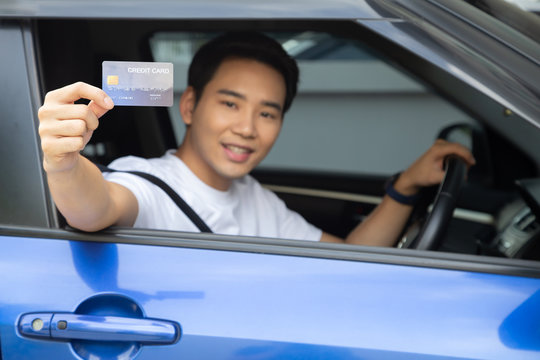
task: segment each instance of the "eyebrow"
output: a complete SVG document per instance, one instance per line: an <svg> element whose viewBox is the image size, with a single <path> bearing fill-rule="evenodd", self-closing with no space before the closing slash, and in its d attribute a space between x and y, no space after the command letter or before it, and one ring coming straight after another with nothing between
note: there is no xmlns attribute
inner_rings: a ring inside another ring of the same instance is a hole
<svg viewBox="0 0 540 360"><path fill-rule="evenodd" d="M217 93L232 96L238 98L238 99L247 100L247 97L244 95L235 91L228 89L221 89L217 91ZM271 101L262 101L261 104L267 106L274 108L279 111L282 112L282 107L279 103Z"/></svg>

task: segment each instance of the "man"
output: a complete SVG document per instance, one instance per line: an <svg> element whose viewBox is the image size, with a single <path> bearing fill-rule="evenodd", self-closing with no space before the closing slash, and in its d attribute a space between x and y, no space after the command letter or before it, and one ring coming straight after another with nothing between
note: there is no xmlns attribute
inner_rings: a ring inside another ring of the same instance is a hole
<svg viewBox="0 0 540 360"><path fill-rule="evenodd" d="M443 176L442 162L449 153L461 156L470 166L475 162L468 150L457 144L438 141L394 182L393 190L372 213L344 240L323 232L307 222L298 214L287 209L275 194L262 188L248 173L268 154L280 132L284 116L296 93L298 70L296 64L277 42L261 34L232 33L210 41L197 52L189 69L188 87L180 98L180 112L186 127L185 137L178 149L168 151L163 157L150 160L132 157L121 158L113 162L110 167L122 170L139 170L158 176L174 189L216 233L246 235L392 246L413 208L404 200L418 192L420 188L440 182ZM114 106L111 100L102 90L84 83L76 83L48 93L39 113L44 164L51 193L58 208L71 226L87 231L96 231L112 225L182 230L197 230L161 189L141 178L125 173L114 173L103 176L96 166L79 154L97 128L101 117ZM72 104L80 98L92 100L88 105Z"/></svg>

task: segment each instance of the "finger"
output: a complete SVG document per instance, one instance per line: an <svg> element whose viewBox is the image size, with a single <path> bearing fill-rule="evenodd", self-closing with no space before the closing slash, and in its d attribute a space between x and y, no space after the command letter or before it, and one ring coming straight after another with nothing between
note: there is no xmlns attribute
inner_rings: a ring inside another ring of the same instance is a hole
<svg viewBox="0 0 540 360"><path fill-rule="evenodd" d="M106 108L101 106L96 102L93 99L88 105L88 106L97 117L98 118L99 118L112 108ZM109 100L113 107L114 105L112 99L108 98L108 102Z"/></svg>
<svg viewBox="0 0 540 360"><path fill-rule="evenodd" d="M78 82L55 90L48 93L45 98L45 103L50 103L71 104L80 99L87 99L97 104L99 108L108 110L112 109L114 105L109 96L100 88L82 82Z"/></svg>
<svg viewBox="0 0 540 360"><path fill-rule="evenodd" d="M77 104L67 105L62 104L58 105L48 105L40 108L38 115L41 121L44 122L49 119L65 121L66 120L80 119L86 122L86 127L91 130L95 130L99 124L98 117L87 105L81 104Z"/></svg>
<svg viewBox="0 0 540 360"><path fill-rule="evenodd" d="M81 151L84 147L84 140L82 136L75 136L71 137L61 137L53 139L49 138L42 139L42 147L44 154L46 154L48 158L53 158L75 152Z"/></svg>
<svg viewBox="0 0 540 360"><path fill-rule="evenodd" d="M469 167L477 163L469 149L459 143L451 142L441 139L437 139L433 145L431 149L430 149L437 158L441 157L445 157L452 154L460 157L466 162Z"/></svg>
<svg viewBox="0 0 540 360"><path fill-rule="evenodd" d="M467 164L469 166L475 165L476 161L469 149L458 143L447 143L444 150L445 156L450 155L454 155L458 156L464 160Z"/></svg>
<svg viewBox="0 0 540 360"><path fill-rule="evenodd" d="M50 133L56 135L54 136L62 137L85 136L90 130L88 129L85 121L78 119L74 119L70 120L64 120L60 122L56 122L51 126Z"/></svg>

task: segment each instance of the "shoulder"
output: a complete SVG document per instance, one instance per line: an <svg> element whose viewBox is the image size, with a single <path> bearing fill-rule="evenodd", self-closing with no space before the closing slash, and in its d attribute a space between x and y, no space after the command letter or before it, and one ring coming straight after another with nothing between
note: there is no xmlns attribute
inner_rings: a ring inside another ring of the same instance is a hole
<svg viewBox="0 0 540 360"><path fill-rule="evenodd" d="M151 162L152 160L134 156L127 156L116 159L109 164L108 167L115 170L123 170L125 171L130 170L134 170L143 171L148 169L152 167Z"/></svg>
<svg viewBox="0 0 540 360"><path fill-rule="evenodd" d="M164 157L147 159L145 158L134 156L125 156L117 159L110 163L108 167L114 170L118 170L115 172L106 172L103 174L106 180L118 183L126 187L133 192L136 193L138 189L151 188L150 182L137 175L128 173L131 171L135 171L152 175L162 178L162 174L167 174L164 164L167 162L162 160L167 156L165 154Z"/></svg>
<svg viewBox="0 0 540 360"><path fill-rule="evenodd" d="M117 159L110 163L108 167L115 170L128 171L140 171L150 173L156 175L160 175L160 173L165 172L166 173L169 168L176 165L169 151L163 155L163 156L149 159L135 156L125 156Z"/></svg>

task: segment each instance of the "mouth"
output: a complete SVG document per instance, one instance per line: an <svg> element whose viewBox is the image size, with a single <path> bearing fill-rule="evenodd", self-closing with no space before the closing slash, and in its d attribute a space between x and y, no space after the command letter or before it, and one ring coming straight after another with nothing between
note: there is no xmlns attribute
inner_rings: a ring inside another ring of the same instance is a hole
<svg viewBox="0 0 540 360"><path fill-rule="evenodd" d="M248 154L253 152L253 150L251 148L245 147L229 144L223 144L224 147L230 151L236 154Z"/></svg>
<svg viewBox="0 0 540 360"><path fill-rule="evenodd" d="M229 159L235 162L243 162L247 160L254 151L253 149L248 147L231 144L222 144L226 154Z"/></svg>

